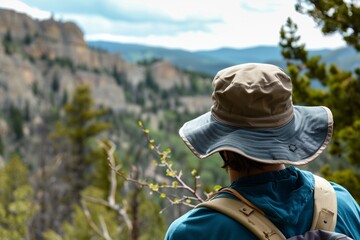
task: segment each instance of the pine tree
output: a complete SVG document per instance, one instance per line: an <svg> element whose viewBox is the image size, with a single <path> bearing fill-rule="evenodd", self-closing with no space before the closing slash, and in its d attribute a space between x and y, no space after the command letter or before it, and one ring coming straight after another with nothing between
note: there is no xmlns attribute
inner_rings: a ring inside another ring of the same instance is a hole
<svg viewBox="0 0 360 240"><path fill-rule="evenodd" d="M0 239L14 240L21 239L28 239L29 230L28 227L32 218L35 213L37 208L33 201L34 193L32 188L28 180L28 171L26 166L22 162L19 157L15 155L11 159L5 166L4 168L0 169Z"/></svg>
<svg viewBox="0 0 360 240"><path fill-rule="evenodd" d="M322 169L322 173L329 179L340 183L346 187L357 199L360 203L360 198L357 193L360 192L360 104L360 68L350 71L345 71L333 64L329 66L322 62L320 56L309 57L309 56L304 44L300 44L300 36L297 35L297 25L289 18L286 25L282 27L280 33L281 37L280 44L282 48L282 53L288 63L288 72L293 81L293 95L295 103L310 105L322 105L327 106L332 110L335 124L335 126L332 143L330 147L330 153L334 156L341 158L343 160L336 169L332 171L327 165ZM328 34L336 32L340 33L345 41L359 51L360 49L360 8L351 3L343 1L319 1L299 0L296 6L297 11L308 14L322 27L323 34ZM320 90L312 87L314 80L318 82L323 86ZM351 169L344 168L344 163L347 159L352 166Z"/></svg>
<svg viewBox="0 0 360 240"><path fill-rule="evenodd" d="M57 223L53 226L55 231L60 231L60 223L70 219L73 206L80 203L81 193L91 182L89 179L93 171L95 171L96 163L99 159L92 157L93 151L97 151L95 141L104 132L112 126L108 123L100 120L107 112L107 110L97 108L92 97L90 88L86 85L79 85L75 90L71 99L64 107L64 117L56 123L55 129L50 135L56 149L59 158L63 159L61 164L53 175L56 180L56 191L53 192L53 198L56 202L52 203L56 211Z"/></svg>
<svg viewBox="0 0 360 240"><path fill-rule="evenodd" d="M306 14L313 18L316 23L321 27L321 31L326 35L330 35L336 33L338 33L343 36L344 41L351 46L352 46L358 51L360 51L360 9L358 1L354 0L350 1L342 0L298 0L295 6L297 10L301 13Z"/></svg>
<svg viewBox="0 0 360 240"><path fill-rule="evenodd" d="M18 141L22 139L24 134L23 131L23 129L24 117L22 113L16 106L12 105L9 108L9 124L13 133L14 133L15 139Z"/></svg>
<svg viewBox="0 0 360 240"><path fill-rule="evenodd" d="M85 85L80 85L75 90L72 100L64 106L65 116L63 120L57 123L56 128L52 136L56 138L62 138L67 141L71 156L70 158L66 160L67 171L67 175L75 193L75 197L79 197L80 192L87 184L87 174L93 170L96 159L90 158L94 145L92 141L96 137L112 126L109 123L98 120L107 113L107 109L97 109L93 100L89 86Z"/></svg>

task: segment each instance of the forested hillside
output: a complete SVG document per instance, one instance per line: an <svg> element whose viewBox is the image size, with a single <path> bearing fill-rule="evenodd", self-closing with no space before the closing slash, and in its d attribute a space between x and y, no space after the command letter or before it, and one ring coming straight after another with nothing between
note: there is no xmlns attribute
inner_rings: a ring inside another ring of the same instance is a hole
<svg viewBox="0 0 360 240"><path fill-rule="evenodd" d="M118 187L114 199L123 205L112 208L90 202L94 199L106 201L111 182L109 178L111 172L102 146L103 142L111 141L116 147L116 161L126 169L139 168L139 177L149 179L156 178L156 173L149 163L154 157L149 150L142 131L136 124L141 119L150 130L156 130L156 137L174 150L172 155L180 160L184 170L199 166L176 134L180 124L199 112L207 111L210 106L211 77L203 74L184 72L174 67L170 62L158 60L144 61L137 64L127 62L118 54L111 54L88 47L79 28L72 22L59 22L52 19L40 21L12 11L0 9L0 160L1 172L0 239L46 239L52 239L58 234L71 239L89 239L94 235L99 235L91 224L92 220L86 215L87 211L94 217L95 225L105 221L112 239L128 239L129 235L134 234L133 239L159 239L170 219L180 212L169 211L159 216L160 207L158 202L149 200L148 192L118 178ZM218 170L216 165L213 169L215 177ZM213 176L209 170L208 179ZM136 202L140 206L130 206ZM119 219L119 210L123 217ZM18 212L12 213L13 207ZM101 221L98 216L101 211Z"/></svg>

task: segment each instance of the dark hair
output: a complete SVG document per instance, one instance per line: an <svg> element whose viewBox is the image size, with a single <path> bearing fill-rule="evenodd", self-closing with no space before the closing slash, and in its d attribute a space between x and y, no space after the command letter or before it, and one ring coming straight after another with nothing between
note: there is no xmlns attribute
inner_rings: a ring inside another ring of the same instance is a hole
<svg viewBox="0 0 360 240"><path fill-rule="evenodd" d="M222 168L226 169L230 168L239 172L243 172L248 174L251 170L256 169L263 169L267 164L252 160L244 156L234 152L230 151L220 151L219 153L222 158L224 162Z"/></svg>

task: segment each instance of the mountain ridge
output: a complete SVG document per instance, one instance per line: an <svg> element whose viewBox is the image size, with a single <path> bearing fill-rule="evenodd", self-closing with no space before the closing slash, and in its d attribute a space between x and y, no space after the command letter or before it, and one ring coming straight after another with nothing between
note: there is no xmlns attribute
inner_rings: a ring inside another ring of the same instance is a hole
<svg viewBox="0 0 360 240"><path fill-rule="evenodd" d="M97 48L114 53L121 53L124 59L133 63L144 60L157 59L155 58L165 59L169 61L179 68L190 71L195 71L213 75L220 69L236 64L251 62L257 62L274 64L285 68L286 63L281 54L281 48L278 46L265 45L243 48L233 48L227 47L210 50L190 51L179 49L173 49L160 47L156 47L138 44L113 42L100 40L102 41L86 41L90 47ZM328 64L333 63L346 70L353 70L360 65L360 53L349 47L334 49L319 49L309 50L309 56L320 55L323 61Z"/></svg>

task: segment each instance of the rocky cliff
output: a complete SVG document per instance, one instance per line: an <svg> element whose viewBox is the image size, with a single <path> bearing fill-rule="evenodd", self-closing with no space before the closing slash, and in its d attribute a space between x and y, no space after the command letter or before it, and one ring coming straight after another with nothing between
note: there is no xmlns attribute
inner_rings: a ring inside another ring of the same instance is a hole
<svg viewBox="0 0 360 240"><path fill-rule="evenodd" d="M23 50L29 57L36 58L46 57L51 60L58 58L67 58L73 62L76 66L86 66L90 69L105 69L115 65L118 70L123 70L126 64L120 55L111 55L100 51L96 51L88 47L84 40L82 31L73 22L58 22L52 19L45 20L41 21L33 19L24 14L21 14L11 10L0 9L0 35L3 36L9 35L13 41L23 43Z"/></svg>
<svg viewBox="0 0 360 240"><path fill-rule="evenodd" d="M189 77L166 61L161 61L148 65L129 64L118 54L111 54L101 50L90 48L84 40L82 32L78 26L71 22L60 22L53 19L37 20L11 10L0 9L0 38L2 42L0 46L0 102L1 106L12 104L22 107L29 106L33 112L43 111L50 108L54 101L59 102L65 95L69 95L78 83L87 83L92 87L93 95L98 104L116 110L124 110L140 112L141 106L135 106L139 103L132 102L134 93L142 95L136 91L140 83L144 83L150 75L161 91L168 91L176 87L189 88L190 84ZM146 88L142 94L148 97ZM184 105L189 101L178 101ZM181 107L187 109L186 105Z"/></svg>

